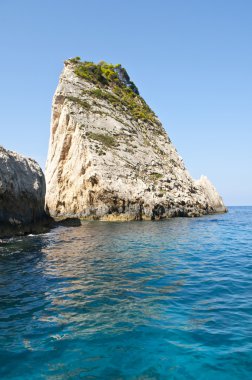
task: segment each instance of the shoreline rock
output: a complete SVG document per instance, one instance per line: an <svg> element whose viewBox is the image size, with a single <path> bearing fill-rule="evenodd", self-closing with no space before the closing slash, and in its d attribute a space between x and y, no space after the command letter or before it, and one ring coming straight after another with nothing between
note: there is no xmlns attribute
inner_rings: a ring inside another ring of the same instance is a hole
<svg viewBox="0 0 252 380"><path fill-rule="evenodd" d="M46 188L44 174L36 161L25 157L15 152L9 151L0 146L0 237L9 237L15 235L21 235L25 234L45 232L48 226L49 219L44 210L45 196Z"/></svg>

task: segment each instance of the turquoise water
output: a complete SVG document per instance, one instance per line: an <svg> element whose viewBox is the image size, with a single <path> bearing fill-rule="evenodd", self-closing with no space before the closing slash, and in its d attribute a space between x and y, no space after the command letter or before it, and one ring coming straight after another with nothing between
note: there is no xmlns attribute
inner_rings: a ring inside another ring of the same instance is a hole
<svg viewBox="0 0 252 380"><path fill-rule="evenodd" d="M71 228L59 227L48 234L15 239L0 245L0 379L103 379L165 379L244 380L252 377L252 209L248 208L231 208L228 214L192 219L181 218L160 222L142 222L122 223L88 222L83 226Z"/></svg>

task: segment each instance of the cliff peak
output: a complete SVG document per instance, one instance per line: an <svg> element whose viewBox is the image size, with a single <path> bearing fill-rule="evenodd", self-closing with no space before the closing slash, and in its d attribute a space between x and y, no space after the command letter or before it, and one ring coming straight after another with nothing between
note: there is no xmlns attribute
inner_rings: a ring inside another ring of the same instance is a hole
<svg viewBox="0 0 252 380"><path fill-rule="evenodd" d="M103 87L109 86L113 88L113 87L118 86L124 90L131 91L137 95L139 95L139 92L135 84L131 81L129 76L125 68L123 68L121 64L111 64L101 60L98 64L88 61L81 61L80 57L75 57L65 61L65 65L74 65L74 72L79 76L93 83Z"/></svg>

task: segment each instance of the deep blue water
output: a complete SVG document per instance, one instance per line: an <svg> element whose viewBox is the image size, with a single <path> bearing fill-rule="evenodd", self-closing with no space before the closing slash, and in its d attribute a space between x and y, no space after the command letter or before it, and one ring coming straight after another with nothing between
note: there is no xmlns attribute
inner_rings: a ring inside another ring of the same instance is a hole
<svg viewBox="0 0 252 380"><path fill-rule="evenodd" d="M103 379L152 379L243 380L252 378L252 208L231 208L228 214L191 219L181 218L158 222L143 222L121 223L87 222L84 226L71 228L59 227L48 234L14 239L0 246L0 379Z"/></svg>

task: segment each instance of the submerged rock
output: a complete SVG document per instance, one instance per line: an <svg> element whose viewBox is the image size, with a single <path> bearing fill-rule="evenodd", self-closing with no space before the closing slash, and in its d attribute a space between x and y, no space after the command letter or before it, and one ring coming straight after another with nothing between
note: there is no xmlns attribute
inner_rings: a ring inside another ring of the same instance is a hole
<svg viewBox="0 0 252 380"><path fill-rule="evenodd" d="M191 177L157 117L141 97L137 88L121 65L109 65L103 62L97 65L91 62L82 62L77 58L66 61L53 101L52 110L50 143L46 168L46 179L47 183L46 206L49 213L55 218L88 218L106 220L125 220L160 219L177 216L201 216L209 213L222 212L226 210L221 198L209 180L194 181Z"/></svg>
<svg viewBox="0 0 252 380"><path fill-rule="evenodd" d="M42 232L47 219L44 209L45 195L46 189L44 175L38 164L33 160L22 156L14 152L9 151L0 146L0 237L18 234Z"/></svg>

